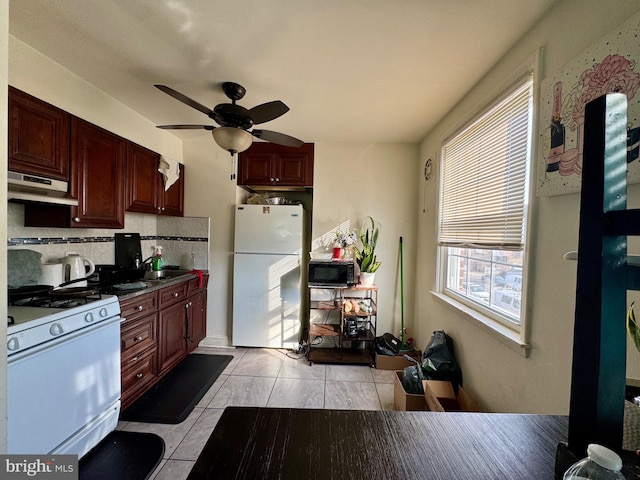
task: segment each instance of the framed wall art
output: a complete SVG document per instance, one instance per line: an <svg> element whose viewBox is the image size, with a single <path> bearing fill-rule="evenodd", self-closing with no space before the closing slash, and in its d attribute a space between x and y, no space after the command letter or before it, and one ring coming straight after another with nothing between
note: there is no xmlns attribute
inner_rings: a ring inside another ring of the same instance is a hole
<svg viewBox="0 0 640 480"><path fill-rule="evenodd" d="M627 155L628 183L640 183L640 35L640 14L637 14L564 67L562 71L543 80L541 84L538 139L539 143L537 163L538 171L536 192L540 197L580 192L583 154L582 150L585 104L606 93L613 92L626 93L628 101L627 128Z"/></svg>

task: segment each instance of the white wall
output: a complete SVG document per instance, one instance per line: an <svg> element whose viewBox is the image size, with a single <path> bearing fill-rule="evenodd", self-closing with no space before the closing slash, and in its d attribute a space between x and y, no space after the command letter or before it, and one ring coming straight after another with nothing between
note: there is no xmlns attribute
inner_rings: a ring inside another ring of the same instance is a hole
<svg viewBox="0 0 640 480"><path fill-rule="evenodd" d="M425 345L434 329L445 329L456 341L456 355L463 369L465 387L485 410L496 411L566 414L568 410L570 392L573 328L576 281L576 263L563 261L562 254L577 247L578 234L579 194L573 194L535 199L533 207L533 215L537 227L532 236L532 263L529 313L532 350L529 358L523 357L453 311L434 301L428 291L435 288L435 241L437 181L426 187L426 197L419 202L430 206L427 211L417 210L419 247L416 288L416 312L421 321L418 336L420 345ZM498 93L495 89L528 57L544 46L543 77L561 70L562 66L640 10L638 0L562 0L552 9L427 136L420 146L421 157L425 158L439 151L442 141L464 123ZM415 174L422 173L418 164Z"/></svg>
<svg viewBox="0 0 640 480"><path fill-rule="evenodd" d="M378 335L388 332L398 337L400 333L401 317L399 269L399 237L403 236L404 268L405 325L410 335L414 335L413 289L415 270L416 232L415 211L418 200L418 185L413 177L418 160L418 149L416 145L403 144L347 143L318 143L315 147L314 185L312 239L316 239L347 221L358 230L368 215L372 216L380 229L376 254L382 265L376 273L375 282L379 289Z"/></svg>
<svg viewBox="0 0 640 480"><path fill-rule="evenodd" d="M207 327L207 336L201 345L216 346L231 346L231 325L234 209L236 202L236 182L230 180L231 158L229 154L217 146L210 134L204 134L200 139L184 141L185 177L185 215L210 218L209 265L210 276L208 288Z"/></svg>

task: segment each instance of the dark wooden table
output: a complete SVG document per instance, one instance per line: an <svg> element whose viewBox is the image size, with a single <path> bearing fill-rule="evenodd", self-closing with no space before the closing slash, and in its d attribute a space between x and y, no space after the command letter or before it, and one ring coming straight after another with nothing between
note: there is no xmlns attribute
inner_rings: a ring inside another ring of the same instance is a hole
<svg viewBox="0 0 640 480"><path fill-rule="evenodd" d="M287 409L244 407L227 407L190 473L188 480L205 479L409 479L486 480L553 479L557 444L566 441L568 418L563 416L474 413L461 413Z"/></svg>

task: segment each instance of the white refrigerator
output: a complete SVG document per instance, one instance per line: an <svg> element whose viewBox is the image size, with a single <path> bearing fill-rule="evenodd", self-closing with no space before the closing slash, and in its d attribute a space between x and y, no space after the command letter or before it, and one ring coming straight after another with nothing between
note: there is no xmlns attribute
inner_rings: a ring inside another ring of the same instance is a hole
<svg viewBox="0 0 640 480"><path fill-rule="evenodd" d="M304 213L302 205L236 205L235 225L233 299L233 323L232 342L233 346L288 348L298 348L301 322L301 267L303 248Z"/></svg>

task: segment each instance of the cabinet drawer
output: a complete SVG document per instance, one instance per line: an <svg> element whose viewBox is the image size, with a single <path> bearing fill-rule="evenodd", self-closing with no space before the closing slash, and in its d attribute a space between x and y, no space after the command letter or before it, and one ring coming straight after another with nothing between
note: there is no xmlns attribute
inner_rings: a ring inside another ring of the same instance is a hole
<svg viewBox="0 0 640 480"><path fill-rule="evenodd" d="M149 347L157 345L157 313L156 313L135 322L121 331L121 357L123 365Z"/></svg>
<svg viewBox="0 0 640 480"><path fill-rule="evenodd" d="M125 320L124 325L126 326L135 320L158 310L158 292L154 292L147 294L138 296L124 301L120 303L121 315Z"/></svg>
<svg viewBox="0 0 640 480"><path fill-rule="evenodd" d="M187 298L188 281L187 283L186 281L179 284L164 288L160 290L160 307L164 307L185 299Z"/></svg>
<svg viewBox="0 0 640 480"><path fill-rule="evenodd" d="M157 364L157 350L154 348L145 352L134 361L130 362L126 367L122 369L121 379L122 387L122 395L124 405L130 397L155 381L157 377L156 362Z"/></svg>

